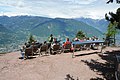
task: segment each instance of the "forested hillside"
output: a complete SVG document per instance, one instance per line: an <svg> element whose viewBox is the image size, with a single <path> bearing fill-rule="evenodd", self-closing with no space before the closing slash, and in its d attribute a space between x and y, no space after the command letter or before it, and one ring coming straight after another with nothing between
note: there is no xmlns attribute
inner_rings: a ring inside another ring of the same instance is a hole
<svg viewBox="0 0 120 80"><path fill-rule="evenodd" d="M57 37L61 39L65 39L65 37L70 37L71 39L75 37L76 33L81 30L89 37L94 36L100 37L104 35L103 34L99 29L96 29L96 28L85 23L84 22L73 19L56 18L50 18L35 16L15 16L11 17L5 16L0 16L0 41L1 47L5 47L6 45L8 48L8 45L14 46L21 44L23 44L23 42L27 41L30 34L34 35L37 40L41 42L48 39L47 38L51 33L52 35L53 33L54 37ZM14 45L13 44L14 42Z"/></svg>

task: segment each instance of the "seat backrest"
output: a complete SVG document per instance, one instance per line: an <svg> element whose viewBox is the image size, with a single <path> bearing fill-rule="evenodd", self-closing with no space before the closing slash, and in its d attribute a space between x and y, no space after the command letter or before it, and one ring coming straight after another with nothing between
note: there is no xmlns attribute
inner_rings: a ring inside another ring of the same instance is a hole
<svg viewBox="0 0 120 80"><path fill-rule="evenodd" d="M71 44L66 44L66 46L64 46L64 49L70 49L71 48Z"/></svg>
<svg viewBox="0 0 120 80"><path fill-rule="evenodd" d="M33 52L36 52L38 50L38 46L36 45L34 45L33 48Z"/></svg>
<svg viewBox="0 0 120 80"><path fill-rule="evenodd" d="M99 46L101 44L99 43L95 43L95 46Z"/></svg>
<svg viewBox="0 0 120 80"><path fill-rule="evenodd" d="M45 51L48 49L48 45L42 45L40 48L40 52Z"/></svg>
<svg viewBox="0 0 120 80"><path fill-rule="evenodd" d="M89 44L85 44L85 47L90 48L91 43L87 43Z"/></svg>
<svg viewBox="0 0 120 80"><path fill-rule="evenodd" d="M80 48L80 44L76 44L75 43L74 48Z"/></svg>
<svg viewBox="0 0 120 80"><path fill-rule="evenodd" d="M73 44L74 50L80 50L81 46L80 44L75 44L74 46Z"/></svg>
<svg viewBox="0 0 120 80"><path fill-rule="evenodd" d="M59 50L60 49L60 45L54 45L53 47L53 51Z"/></svg>
<svg viewBox="0 0 120 80"><path fill-rule="evenodd" d="M32 55L33 53L33 49L31 48L26 48L25 51L25 55Z"/></svg>

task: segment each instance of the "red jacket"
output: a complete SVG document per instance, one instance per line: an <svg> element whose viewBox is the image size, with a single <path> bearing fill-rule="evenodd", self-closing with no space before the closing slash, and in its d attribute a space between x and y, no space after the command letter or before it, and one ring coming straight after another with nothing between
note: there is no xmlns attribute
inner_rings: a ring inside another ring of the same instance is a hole
<svg viewBox="0 0 120 80"><path fill-rule="evenodd" d="M63 47L67 45L67 44L71 44L71 42L70 41L66 41L63 45Z"/></svg>

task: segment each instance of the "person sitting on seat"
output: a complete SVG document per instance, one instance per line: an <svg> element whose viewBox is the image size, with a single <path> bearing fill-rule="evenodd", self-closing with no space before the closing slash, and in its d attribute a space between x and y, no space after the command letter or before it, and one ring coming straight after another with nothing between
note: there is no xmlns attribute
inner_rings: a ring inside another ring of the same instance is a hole
<svg viewBox="0 0 120 80"><path fill-rule="evenodd" d="M56 37L55 39L54 37L53 42L51 45L50 50L50 54L54 54L52 52L54 46L56 45L60 45L59 40L58 42Z"/></svg>
<svg viewBox="0 0 120 80"><path fill-rule="evenodd" d="M69 38L66 38L66 41L63 45L64 48L67 44L71 44L71 41L70 43Z"/></svg>
<svg viewBox="0 0 120 80"><path fill-rule="evenodd" d="M75 41L79 41L79 39L77 37L73 40Z"/></svg>
<svg viewBox="0 0 120 80"><path fill-rule="evenodd" d="M41 45L46 45L47 43L45 40L44 43Z"/></svg>
<svg viewBox="0 0 120 80"><path fill-rule="evenodd" d="M43 54L40 52L45 52L45 54L49 52L47 52L48 48L48 45L46 41L44 41L44 42L41 46L39 50L40 54L38 55L42 54L41 55Z"/></svg>
<svg viewBox="0 0 120 80"><path fill-rule="evenodd" d="M57 41L57 38L54 38L52 45L51 43L51 47L52 49L54 45L60 45L59 41Z"/></svg>
<svg viewBox="0 0 120 80"><path fill-rule="evenodd" d="M21 49L20 49L22 57L20 58L23 59L24 59L25 55L24 57L25 54L25 51L27 43L23 44L25 45L22 45Z"/></svg>
<svg viewBox="0 0 120 80"><path fill-rule="evenodd" d="M75 50L74 49L71 45L71 41L70 43L69 38L66 38L66 42L63 43L62 47L65 49L69 49L71 51Z"/></svg>
<svg viewBox="0 0 120 80"><path fill-rule="evenodd" d="M26 48L27 48L31 47L31 43L30 42L26 42L28 43L25 43Z"/></svg>
<svg viewBox="0 0 120 80"><path fill-rule="evenodd" d="M20 58L25 59L25 57L28 58L28 57L27 53L25 56L25 53L26 49L32 49L33 46L28 42L29 43L25 43L24 46L23 44L20 50L21 52L22 57Z"/></svg>

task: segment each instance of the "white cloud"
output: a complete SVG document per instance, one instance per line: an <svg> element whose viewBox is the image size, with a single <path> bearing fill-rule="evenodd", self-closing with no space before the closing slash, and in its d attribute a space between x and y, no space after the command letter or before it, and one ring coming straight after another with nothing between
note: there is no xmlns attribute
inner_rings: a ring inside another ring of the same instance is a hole
<svg viewBox="0 0 120 80"><path fill-rule="evenodd" d="M12 12L8 12L4 13L2 12L1 11L0 16L8 15L7 16L11 17L11 16L24 15L30 15L27 13L20 13L14 12L10 13Z"/></svg>
<svg viewBox="0 0 120 80"><path fill-rule="evenodd" d="M49 17L55 18L56 17L69 18L82 17L99 18L104 18L104 14L110 11L114 11L120 6L116 4L106 4L105 0L13 0L15 1L11 0L1 0L0 3L0 15L6 15L10 16L23 15L33 15Z"/></svg>

